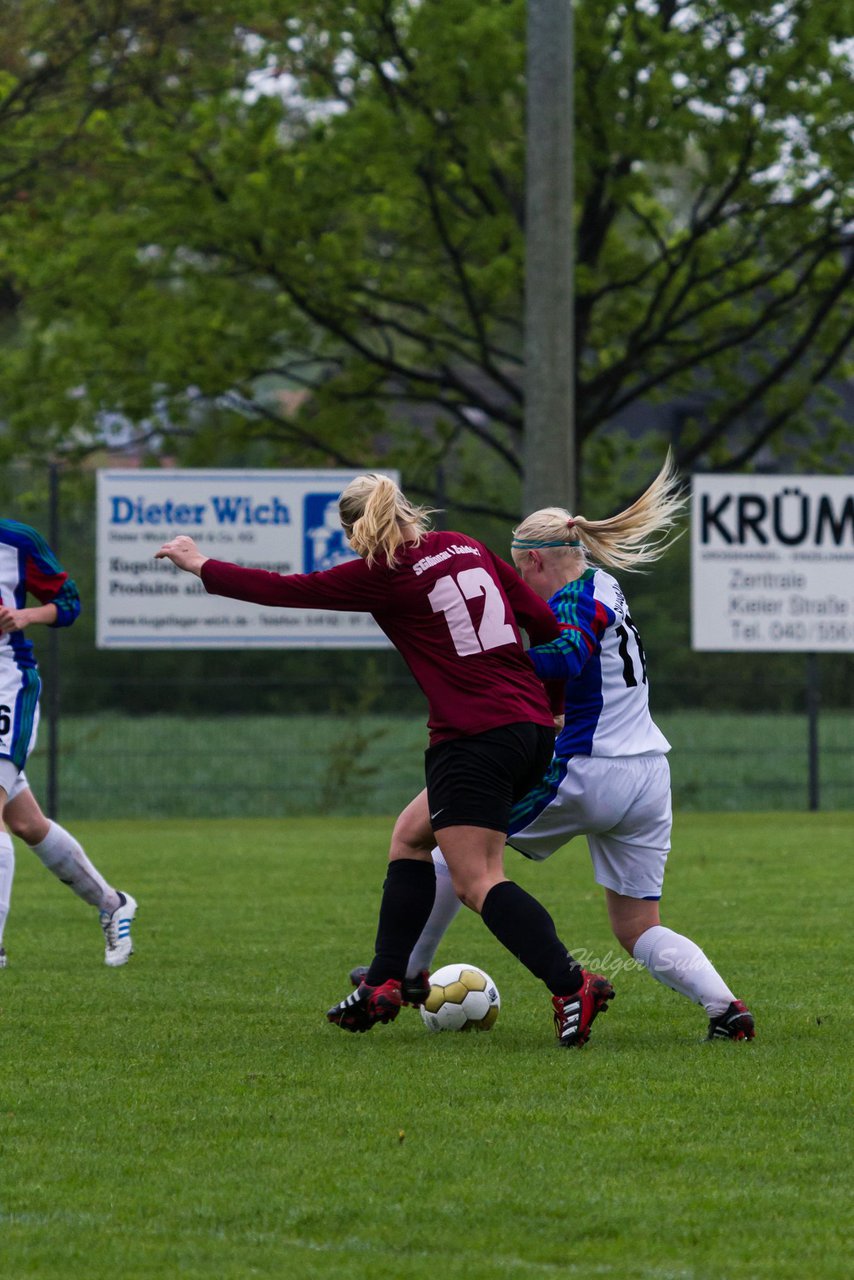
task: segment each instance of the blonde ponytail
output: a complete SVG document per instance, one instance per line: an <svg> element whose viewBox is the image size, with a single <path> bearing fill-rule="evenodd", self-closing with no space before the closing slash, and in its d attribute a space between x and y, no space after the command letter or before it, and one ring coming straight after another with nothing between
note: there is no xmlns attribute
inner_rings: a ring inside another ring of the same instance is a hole
<svg viewBox="0 0 854 1280"><path fill-rule="evenodd" d="M579 556L600 565L620 569L632 569L657 560L674 539L668 536L685 505L686 498L669 449L662 469L647 490L626 510L604 520L590 520L581 515L572 516L561 508L544 508L527 517L514 531L512 547L517 564L521 554L533 548L542 549L550 556Z"/></svg>
<svg viewBox="0 0 854 1280"><path fill-rule="evenodd" d="M418 507L411 503L389 477L373 473L367 473L351 481L340 495L339 512L344 531L353 549L364 558L370 567L381 554L394 567L398 551L408 539L404 531L414 529L416 546L431 527L429 517L431 509Z"/></svg>

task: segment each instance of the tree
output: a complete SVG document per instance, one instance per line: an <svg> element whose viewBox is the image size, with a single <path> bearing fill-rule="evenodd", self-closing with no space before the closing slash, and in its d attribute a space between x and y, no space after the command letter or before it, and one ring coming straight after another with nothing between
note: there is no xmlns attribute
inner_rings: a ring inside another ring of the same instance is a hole
<svg viewBox="0 0 854 1280"><path fill-rule="evenodd" d="M249 440L270 460L364 466L382 457L403 467L409 487L434 495L442 461L453 458L447 502L463 510L515 515L522 434L524 7L520 0L307 0L303 3L108 5L89 0L82 21L112 20L109 49L122 52L107 89L98 57L81 55L63 85L70 128L39 101L15 125L30 148L53 136L57 154L30 177L25 198L0 207L2 269L24 301L20 339L0 356L0 407L16 448L92 448L117 421L193 462L243 453ZM808 457L820 392L850 372L854 262L854 86L844 18L834 7L779 0L628 0L603 4L584 0L576 20L577 436L590 474L603 484L615 457L614 426L643 405L678 401L685 409L676 451L684 467L739 468L776 440ZM822 409L824 446L851 427ZM73 6L58 2L42 20L49 27Z"/></svg>

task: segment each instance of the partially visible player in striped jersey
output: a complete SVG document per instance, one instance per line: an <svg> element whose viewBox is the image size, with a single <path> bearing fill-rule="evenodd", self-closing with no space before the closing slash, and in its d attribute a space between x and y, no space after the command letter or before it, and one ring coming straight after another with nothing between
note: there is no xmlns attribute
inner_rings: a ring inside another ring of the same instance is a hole
<svg viewBox="0 0 854 1280"><path fill-rule="evenodd" d="M527 517L514 532L511 555L522 579L550 605L562 629L559 639L527 650L541 678L567 678L564 726L556 740L554 758L544 780L514 807L506 842L533 860L544 860L577 835L586 835L596 880L604 889L611 927L619 943L660 982L703 1006L709 1018L708 1038L753 1039L755 1023L747 1007L738 1000L696 943L661 924L659 906L672 824L668 742L651 718L645 653L621 586L603 566L630 570L658 559L684 502L670 456L649 489L626 511L598 522L557 508L544 508ZM409 961L408 976L429 969L438 944L460 906L437 849L437 889L434 910Z"/></svg>
<svg viewBox="0 0 854 1280"><path fill-rule="evenodd" d="M44 815L28 784L23 768L36 740L41 685L32 644L24 632L35 624L59 627L72 625L81 611L77 588L41 535L26 524L0 519L0 969L8 963L2 937L9 910L15 862L11 832L30 846L45 866L85 901L97 909L106 944L105 963L112 968L125 964L132 953L131 928L137 905L133 898L112 888L92 864L75 838L64 828ZM34 607L25 606L28 593L40 603Z"/></svg>

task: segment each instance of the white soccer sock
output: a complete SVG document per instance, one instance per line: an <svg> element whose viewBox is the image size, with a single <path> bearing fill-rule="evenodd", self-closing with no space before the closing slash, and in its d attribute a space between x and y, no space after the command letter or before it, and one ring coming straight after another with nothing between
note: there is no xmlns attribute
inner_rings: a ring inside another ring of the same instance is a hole
<svg viewBox="0 0 854 1280"><path fill-rule="evenodd" d="M406 973L406 977L415 977L424 970L429 971L436 951L446 931L462 905L453 887L449 870L442 854L436 849L433 854L436 877L436 884L434 906L426 924L410 955Z"/></svg>
<svg viewBox="0 0 854 1280"><path fill-rule="evenodd" d="M114 911L120 904L119 895L104 879L90 861L77 840L58 823L51 821L48 833L41 842L31 847L33 851L50 871L86 902L102 910Z"/></svg>
<svg viewBox="0 0 854 1280"><path fill-rule="evenodd" d="M634 945L633 957L644 965L656 980L701 1005L710 1017L715 1017L724 1012L735 997L703 952L692 940L658 924L644 932Z"/></svg>
<svg viewBox="0 0 854 1280"><path fill-rule="evenodd" d="M11 837L6 832L0 832L0 945L2 942L4 929L9 910L15 865L14 849Z"/></svg>

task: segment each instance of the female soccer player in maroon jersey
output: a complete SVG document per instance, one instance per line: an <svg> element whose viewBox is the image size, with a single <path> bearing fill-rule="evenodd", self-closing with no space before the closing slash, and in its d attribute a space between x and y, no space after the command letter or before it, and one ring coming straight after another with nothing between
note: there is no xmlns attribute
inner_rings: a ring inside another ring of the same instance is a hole
<svg viewBox="0 0 854 1280"><path fill-rule="evenodd" d="M403 1002L422 1003L429 989L426 977L404 981L409 954L431 912L436 888L431 848L438 842L462 902L480 915L489 929L558 999L554 1018L560 1045L583 1045L596 1014L606 1008L614 990L604 977L584 971L559 940L551 917L539 902L503 874L504 845L512 806L546 773L554 746L554 717L546 692L524 651L518 626L523 626L534 644L548 643L560 630L548 606L503 562L478 541L461 533L431 531L427 511L411 504L390 478L369 473L350 482L338 505L345 534L359 558L316 573L283 575L206 558L187 535L176 536L155 554L200 577L208 592L265 605L369 612L405 660L428 701L430 742L426 755L426 788L401 812L393 832L379 916L375 956L360 987L328 1012L329 1020L350 1031L366 1031L376 1022L392 1021Z"/></svg>

